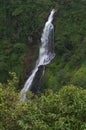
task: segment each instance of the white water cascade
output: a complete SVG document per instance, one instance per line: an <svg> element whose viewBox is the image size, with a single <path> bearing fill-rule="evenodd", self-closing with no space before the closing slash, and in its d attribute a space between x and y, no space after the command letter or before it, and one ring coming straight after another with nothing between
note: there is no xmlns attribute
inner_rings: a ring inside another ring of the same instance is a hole
<svg viewBox="0 0 86 130"><path fill-rule="evenodd" d="M54 15L56 11L53 9L50 14L48 20L45 24L45 26L43 30L43 33L41 39L41 45L39 51L39 56L36 62L35 68L33 69L32 73L28 79L27 80L25 84L23 89L21 91L21 101L25 101L26 99L26 94L28 90L31 90L31 86L34 81L35 76L40 66L43 66L49 64L54 57L55 57L54 48L54 27L52 23Z"/></svg>

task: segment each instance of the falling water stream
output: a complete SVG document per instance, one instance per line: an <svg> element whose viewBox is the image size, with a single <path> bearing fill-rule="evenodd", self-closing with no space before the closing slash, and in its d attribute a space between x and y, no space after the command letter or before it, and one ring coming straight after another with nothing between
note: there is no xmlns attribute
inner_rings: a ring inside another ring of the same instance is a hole
<svg viewBox="0 0 86 130"><path fill-rule="evenodd" d="M43 66L49 64L54 57L55 57L54 48L54 27L52 23L54 16L54 15L56 11L53 9L50 14L48 18L48 20L45 24L45 27L44 27L41 39L41 45L39 51L39 56L36 62L35 68L33 69L32 73L27 80L22 90L21 91L21 101L25 101L26 99L26 94L28 90L31 90L32 82L33 84L35 76L38 71L40 66Z"/></svg>

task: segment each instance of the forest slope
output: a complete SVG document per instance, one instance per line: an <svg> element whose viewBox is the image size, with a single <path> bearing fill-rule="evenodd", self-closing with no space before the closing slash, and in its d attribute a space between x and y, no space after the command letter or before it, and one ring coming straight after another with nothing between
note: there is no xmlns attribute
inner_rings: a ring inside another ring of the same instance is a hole
<svg viewBox="0 0 86 130"><path fill-rule="evenodd" d="M43 27L46 20L49 14L51 8L53 8L57 9L57 12L54 23L55 27L55 50L56 56L52 63L51 64L47 66L47 68L45 76L43 80L43 84L44 88L52 86L55 89L59 88L61 85L70 84L78 85L82 87L85 87L86 82L85 77L86 79L86 68L85 70L86 64L85 60L86 54L86 21L85 16L86 10L85 6L86 4L85 0L71 0L63 0L61 1L57 0L53 0L53 2L50 0L44 1L46 0L38 0L36 1L28 0L24 2L22 0L16 1L9 1L11 0L4 2L2 0L1 5L2 5L0 9L1 13L0 18L1 18L0 23L0 76L1 74L0 79L1 82L5 82L9 77L9 71L14 72L16 72L17 76L22 80L19 82L25 82L26 77L27 73L28 73L28 75L32 68L29 66L33 66L33 63L35 63L35 60L38 54L38 50L36 46L37 45L38 46L40 42L40 39ZM34 50L32 49L33 53L32 60L34 62L30 63L32 65L29 65L27 61L26 63L25 56L26 58L28 53L29 54L27 59L30 57L31 60L31 55L28 51L34 47ZM24 68L27 68L27 63L28 65L28 70L26 69L27 72L25 72ZM29 40L31 37L32 41Z"/></svg>
<svg viewBox="0 0 86 130"><path fill-rule="evenodd" d="M86 130L86 69L86 18L85 20L86 14L86 0L14 0L16 1L10 0L1 0L0 3L0 83L0 126L0 130ZM22 87L33 68L37 57L40 43L40 39L43 28L49 14L52 8L55 8L57 11L54 22L55 30L55 51L56 55L54 60L48 65L46 67L45 75L44 75L41 86L41 92L36 95L30 92L27 93L27 102L20 103L20 91Z"/></svg>

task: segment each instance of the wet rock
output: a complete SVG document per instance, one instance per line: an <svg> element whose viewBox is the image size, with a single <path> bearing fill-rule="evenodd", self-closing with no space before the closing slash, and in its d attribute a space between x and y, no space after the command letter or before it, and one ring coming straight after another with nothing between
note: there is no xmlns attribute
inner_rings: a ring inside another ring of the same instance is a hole
<svg viewBox="0 0 86 130"><path fill-rule="evenodd" d="M30 88L32 89L30 89L33 93L37 93L40 88L41 81L44 74L45 66L41 65L42 66L39 66L38 70L35 76L31 86Z"/></svg>

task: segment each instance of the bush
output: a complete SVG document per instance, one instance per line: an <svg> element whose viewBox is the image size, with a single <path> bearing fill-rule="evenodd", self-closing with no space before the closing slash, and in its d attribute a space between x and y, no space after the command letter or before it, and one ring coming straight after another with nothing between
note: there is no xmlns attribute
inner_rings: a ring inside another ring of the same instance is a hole
<svg viewBox="0 0 86 130"><path fill-rule="evenodd" d="M4 99L1 103L2 108L6 108L1 110L1 128L8 130L42 130L40 129L47 130L85 130L86 128L86 105L86 90L79 88L76 87L71 85L72 86L66 86L61 89L59 93L53 93L53 91L51 90L47 90L43 95L42 93L41 97L34 96L32 101L30 100L26 102L21 103L17 103L13 100L10 100L11 102L12 103L8 102L11 97L11 96L14 97L16 96L11 92L12 90L10 89L10 92L12 94L7 96L10 98L7 98L6 93L1 91L1 93L3 93L2 99ZM33 96L31 93L30 95L30 99L31 98L31 94ZM16 98L12 98L15 99L17 99Z"/></svg>
<svg viewBox="0 0 86 130"><path fill-rule="evenodd" d="M10 130L8 129L14 130L14 128L12 126L12 117L14 113L13 113L18 100L18 94L15 90L15 86L18 84L18 80L15 74L16 73L11 73L9 74L13 77L12 78L10 81L9 79L7 84L1 84L0 82L0 122L1 120L0 125L0 129L3 130Z"/></svg>
<svg viewBox="0 0 86 130"><path fill-rule="evenodd" d="M78 86L85 88L86 88L86 69L85 65L83 65L77 70L76 70L72 77L71 81L69 82L71 83Z"/></svg>

